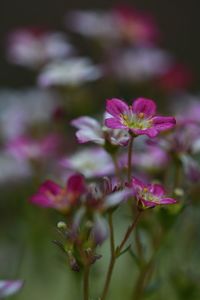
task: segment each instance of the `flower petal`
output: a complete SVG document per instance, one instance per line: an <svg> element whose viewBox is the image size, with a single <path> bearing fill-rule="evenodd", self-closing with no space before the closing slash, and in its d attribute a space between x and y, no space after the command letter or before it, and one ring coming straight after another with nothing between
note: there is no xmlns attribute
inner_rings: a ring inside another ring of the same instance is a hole
<svg viewBox="0 0 200 300"><path fill-rule="evenodd" d="M107 100L106 107L106 111L113 116L117 118L119 118L121 114L122 114L128 111L129 109L127 104L121 100L116 98L112 98L114 99Z"/></svg>
<svg viewBox="0 0 200 300"><path fill-rule="evenodd" d="M108 225L106 221L101 215L97 214L96 214L94 218L94 225L91 232L93 240L94 240L96 245L101 245L103 242L108 236L108 231L109 233L108 226Z"/></svg>
<svg viewBox="0 0 200 300"><path fill-rule="evenodd" d="M105 124L108 128L119 129L124 129L128 130L129 128L127 126L123 125L119 119L111 118L109 118L105 120Z"/></svg>
<svg viewBox="0 0 200 300"><path fill-rule="evenodd" d="M44 207L52 207L54 206L53 203L52 199L51 199L48 197L42 194L39 193L34 195L30 198L30 202L39 206Z"/></svg>
<svg viewBox="0 0 200 300"><path fill-rule="evenodd" d="M132 107L133 112L137 114L143 113L145 117L152 117L156 112L156 105L154 101L149 99L143 98L138 98L133 102Z"/></svg>
<svg viewBox="0 0 200 300"><path fill-rule="evenodd" d="M160 205L160 203L146 200L143 199L139 199L140 203L141 201L142 206L146 207L146 208L150 207L148 208L152 208L159 205Z"/></svg>
<svg viewBox="0 0 200 300"><path fill-rule="evenodd" d="M145 129L141 130L143 129L132 129L133 133L136 135L146 135L151 138L153 138L157 136L159 132L156 128L152 127L151 128Z"/></svg>
<svg viewBox="0 0 200 300"><path fill-rule="evenodd" d="M126 201L128 196L129 194L130 196L131 191L128 189L124 189L124 190L112 193L112 194L106 197L105 204L105 208L113 207L114 206L118 205L122 202Z"/></svg>
<svg viewBox="0 0 200 300"><path fill-rule="evenodd" d="M174 204L178 202L174 199L172 198L164 198L160 200L160 203L161 205L164 204L162 205L167 204L165 205L170 204Z"/></svg>
<svg viewBox="0 0 200 300"><path fill-rule="evenodd" d="M144 189L146 186L146 184L145 184L141 181L138 179L134 177L132 179L131 185L134 189L138 190L139 189Z"/></svg>
<svg viewBox="0 0 200 300"><path fill-rule="evenodd" d="M23 285L23 281L19 280L0 280L0 298L3 298L14 294L19 291L22 287Z"/></svg>
<svg viewBox="0 0 200 300"><path fill-rule="evenodd" d="M85 183L84 176L80 174L75 174L70 176L67 182L67 191L72 193L73 194L80 194L84 192L85 190Z"/></svg>
<svg viewBox="0 0 200 300"><path fill-rule="evenodd" d="M176 125L176 121L174 117L166 117L159 116L152 118L154 128L160 132L160 131L164 131L168 130L172 128Z"/></svg>
<svg viewBox="0 0 200 300"><path fill-rule="evenodd" d="M149 188L150 192L154 195L159 197L160 196L164 195L165 191L162 185L158 184L151 184Z"/></svg>
<svg viewBox="0 0 200 300"><path fill-rule="evenodd" d="M43 193L45 194L50 192L51 194L55 195L55 196L59 194L62 188L57 184L51 180L48 180L46 181L41 185L39 189L39 193Z"/></svg>
<svg viewBox="0 0 200 300"><path fill-rule="evenodd" d="M80 117L71 121L71 124L75 127L79 129L76 133L76 136L80 144L81 143L85 143L91 141L92 141L98 144L104 144L104 140L102 130L100 124L94 119L90 117L84 116L85 117Z"/></svg>

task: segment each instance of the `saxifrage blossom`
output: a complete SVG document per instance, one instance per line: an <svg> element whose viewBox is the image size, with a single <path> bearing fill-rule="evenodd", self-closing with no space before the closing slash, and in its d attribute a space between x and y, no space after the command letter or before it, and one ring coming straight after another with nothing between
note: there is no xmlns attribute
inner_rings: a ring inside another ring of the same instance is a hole
<svg viewBox="0 0 200 300"><path fill-rule="evenodd" d="M168 130L174 127L176 123L175 118L173 117L156 116L156 103L152 100L143 98L139 98L134 101L130 107L123 101L119 99L113 98L115 99L107 100L106 111L112 116L105 119L105 125L110 128L121 129L127 130L136 136L141 135L146 135L152 138L158 135L160 132Z"/></svg>
<svg viewBox="0 0 200 300"><path fill-rule="evenodd" d="M79 172L85 176L86 178L99 177L106 176L110 175L114 173L114 166L111 158L107 152L103 149L95 147L91 147L93 148L86 148L81 151L76 152L72 155L62 159L60 163L61 166L66 170L70 171Z"/></svg>
<svg viewBox="0 0 200 300"><path fill-rule="evenodd" d="M71 124L79 130L75 133L79 143L84 143L91 142L104 146L107 142L115 146L127 146L130 137L128 133L123 130L115 129L109 129L104 126L101 125L96 119L86 116L81 116L71 121Z"/></svg>
<svg viewBox="0 0 200 300"><path fill-rule="evenodd" d="M131 183L131 187L133 191L133 195L134 195L137 201L139 207L143 209L147 208L151 208L160 205L164 205L175 204L176 200L165 195L165 191L162 185L158 184L148 184L144 183L138 179L137 178L133 178Z"/></svg>
<svg viewBox="0 0 200 300"><path fill-rule="evenodd" d="M66 212L75 204L76 204L81 194L85 191L85 187L84 178L81 174L74 174L69 177L65 187L62 187L56 183L51 180L46 181L40 186L39 190L36 194L31 197L30 201L34 204L44 207L49 207L53 208L62 212Z"/></svg>

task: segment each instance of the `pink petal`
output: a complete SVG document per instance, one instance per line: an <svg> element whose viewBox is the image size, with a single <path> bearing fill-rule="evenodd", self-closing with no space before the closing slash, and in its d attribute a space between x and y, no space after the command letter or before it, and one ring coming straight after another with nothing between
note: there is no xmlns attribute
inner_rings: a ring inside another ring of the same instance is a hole
<svg viewBox="0 0 200 300"><path fill-rule="evenodd" d="M145 184L141 181L138 179L134 177L132 179L131 186L134 188L139 189L137 188L142 189L144 189L146 186L146 184Z"/></svg>
<svg viewBox="0 0 200 300"><path fill-rule="evenodd" d="M0 298L3 298L14 294L18 292L22 287L24 282L21 280L0 280Z"/></svg>
<svg viewBox="0 0 200 300"><path fill-rule="evenodd" d="M128 105L126 103L119 99L114 98L110 100L107 100L106 107L106 111L113 116L117 118L119 118L121 114L125 113L125 112L129 111Z"/></svg>
<svg viewBox="0 0 200 300"><path fill-rule="evenodd" d="M167 204L165 205L170 204L174 204L178 202L174 199L172 198L164 198L160 200L160 204L164 204L162 205Z"/></svg>
<svg viewBox="0 0 200 300"><path fill-rule="evenodd" d="M159 197L160 196L164 195L165 191L162 185L158 184L151 184L150 187L150 192L154 195Z"/></svg>
<svg viewBox="0 0 200 300"><path fill-rule="evenodd" d="M52 207L53 205L52 199L51 201L49 198L42 194L39 193L34 195L30 198L30 202L39 206L44 207Z"/></svg>
<svg viewBox="0 0 200 300"><path fill-rule="evenodd" d="M46 181L40 186L39 191L41 193L46 193L50 192L51 194L55 195L55 196L59 194L62 189L59 185L55 183L51 180L48 180Z"/></svg>
<svg viewBox="0 0 200 300"><path fill-rule="evenodd" d="M70 176L67 182L67 191L72 193L73 194L80 194L84 192L85 190L85 181L83 175L79 174L75 174L71 176Z"/></svg>
<svg viewBox="0 0 200 300"><path fill-rule="evenodd" d="M162 131L168 130L172 128L176 125L176 121L174 117L165 117L160 116L152 118L153 124L155 129L159 131L159 132Z"/></svg>
<svg viewBox="0 0 200 300"><path fill-rule="evenodd" d="M105 124L108 128L119 129L126 129L128 130L129 128L127 126L123 125L119 119L111 118L109 118L105 120Z"/></svg>
<svg viewBox="0 0 200 300"><path fill-rule="evenodd" d="M160 205L161 204L156 202L150 201L145 200L143 199L138 200L141 202L143 206L152 208L153 207Z"/></svg>
<svg viewBox="0 0 200 300"><path fill-rule="evenodd" d="M139 98L133 102L132 107L133 112L137 114L143 113L145 117L152 117L156 112L156 105L154 101L149 99L143 98Z"/></svg>
<svg viewBox="0 0 200 300"><path fill-rule="evenodd" d="M153 138L157 136L159 132L158 131L156 128L152 127L151 128L145 129L144 130L138 129L133 129L131 130L135 133L133 134L140 135L146 135L151 138Z"/></svg>

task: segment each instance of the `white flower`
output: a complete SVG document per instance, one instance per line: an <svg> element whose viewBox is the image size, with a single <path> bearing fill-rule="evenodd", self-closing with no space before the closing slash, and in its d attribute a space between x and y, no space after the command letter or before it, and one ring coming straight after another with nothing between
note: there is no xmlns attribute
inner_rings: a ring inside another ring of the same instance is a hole
<svg viewBox="0 0 200 300"><path fill-rule="evenodd" d="M61 163L62 166L67 169L82 173L86 178L89 178L97 176L99 177L109 175L113 173L114 171L114 167L111 159L104 149L93 147L95 148L88 148L78 152L71 156L62 160Z"/></svg>
<svg viewBox="0 0 200 300"><path fill-rule="evenodd" d="M100 69L96 66L94 66L88 58L69 58L71 59L56 61L51 63L46 66L43 70L39 76L38 81L40 85L45 87L49 86L64 85L69 85L76 86L88 81L93 81L98 79L101 75Z"/></svg>
<svg viewBox="0 0 200 300"><path fill-rule="evenodd" d="M4 90L0 91L0 132L4 139L9 139L24 134L29 126L35 123L41 123L49 121L51 115L58 104L57 98L55 94L47 91L42 90L38 89L28 89L19 91L15 90Z"/></svg>
<svg viewBox="0 0 200 300"><path fill-rule="evenodd" d="M10 185L10 182L16 182L20 180L30 178L32 175L31 167L28 163L17 160L10 155L3 152L0 152L0 184L9 183Z"/></svg>

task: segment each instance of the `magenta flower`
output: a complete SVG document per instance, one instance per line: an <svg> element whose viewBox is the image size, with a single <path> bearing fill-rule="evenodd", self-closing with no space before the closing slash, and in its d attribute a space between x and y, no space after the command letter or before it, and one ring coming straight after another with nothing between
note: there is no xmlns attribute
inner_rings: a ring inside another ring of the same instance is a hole
<svg viewBox="0 0 200 300"><path fill-rule="evenodd" d="M34 204L44 207L49 207L53 208L62 212L67 212L71 207L72 206L77 203L78 199L82 193L84 193L85 189L85 185L84 178L82 175L77 173L77 174L70 176L64 188L59 185L56 183L50 180L45 181L40 187L38 192L34 195L31 197L30 201Z"/></svg>
<svg viewBox="0 0 200 300"><path fill-rule="evenodd" d="M159 184L146 184L135 178L133 178L131 184L131 188L133 189L133 193L136 198L139 207L143 209L147 208L151 208L160 205L164 205L175 204L176 200L172 198L165 196L165 192L163 186Z"/></svg>
<svg viewBox="0 0 200 300"><path fill-rule="evenodd" d="M156 42L159 36L158 28L157 27L152 17L146 13L142 13L138 11L130 6L126 5L120 5L113 10L113 15L115 22L116 26L118 26L118 29L122 37L123 38L133 43L140 44L151 44Z"/></svg>
<svg viewBox="0 0 200 300"><path fill-rule="evenodd" d="M156 105L154 101L148 99L142 98L137 98L130 107L126 103L119 99L115 99L107 100L106 111L112 116L105 120L105 125L110 128L129 130L131 132L136 136L141 135L146 135L152 138L158 135L160 132L168 130L174 127L176 123L175 118L171 117L155 116L156 110Z"/></svg>

